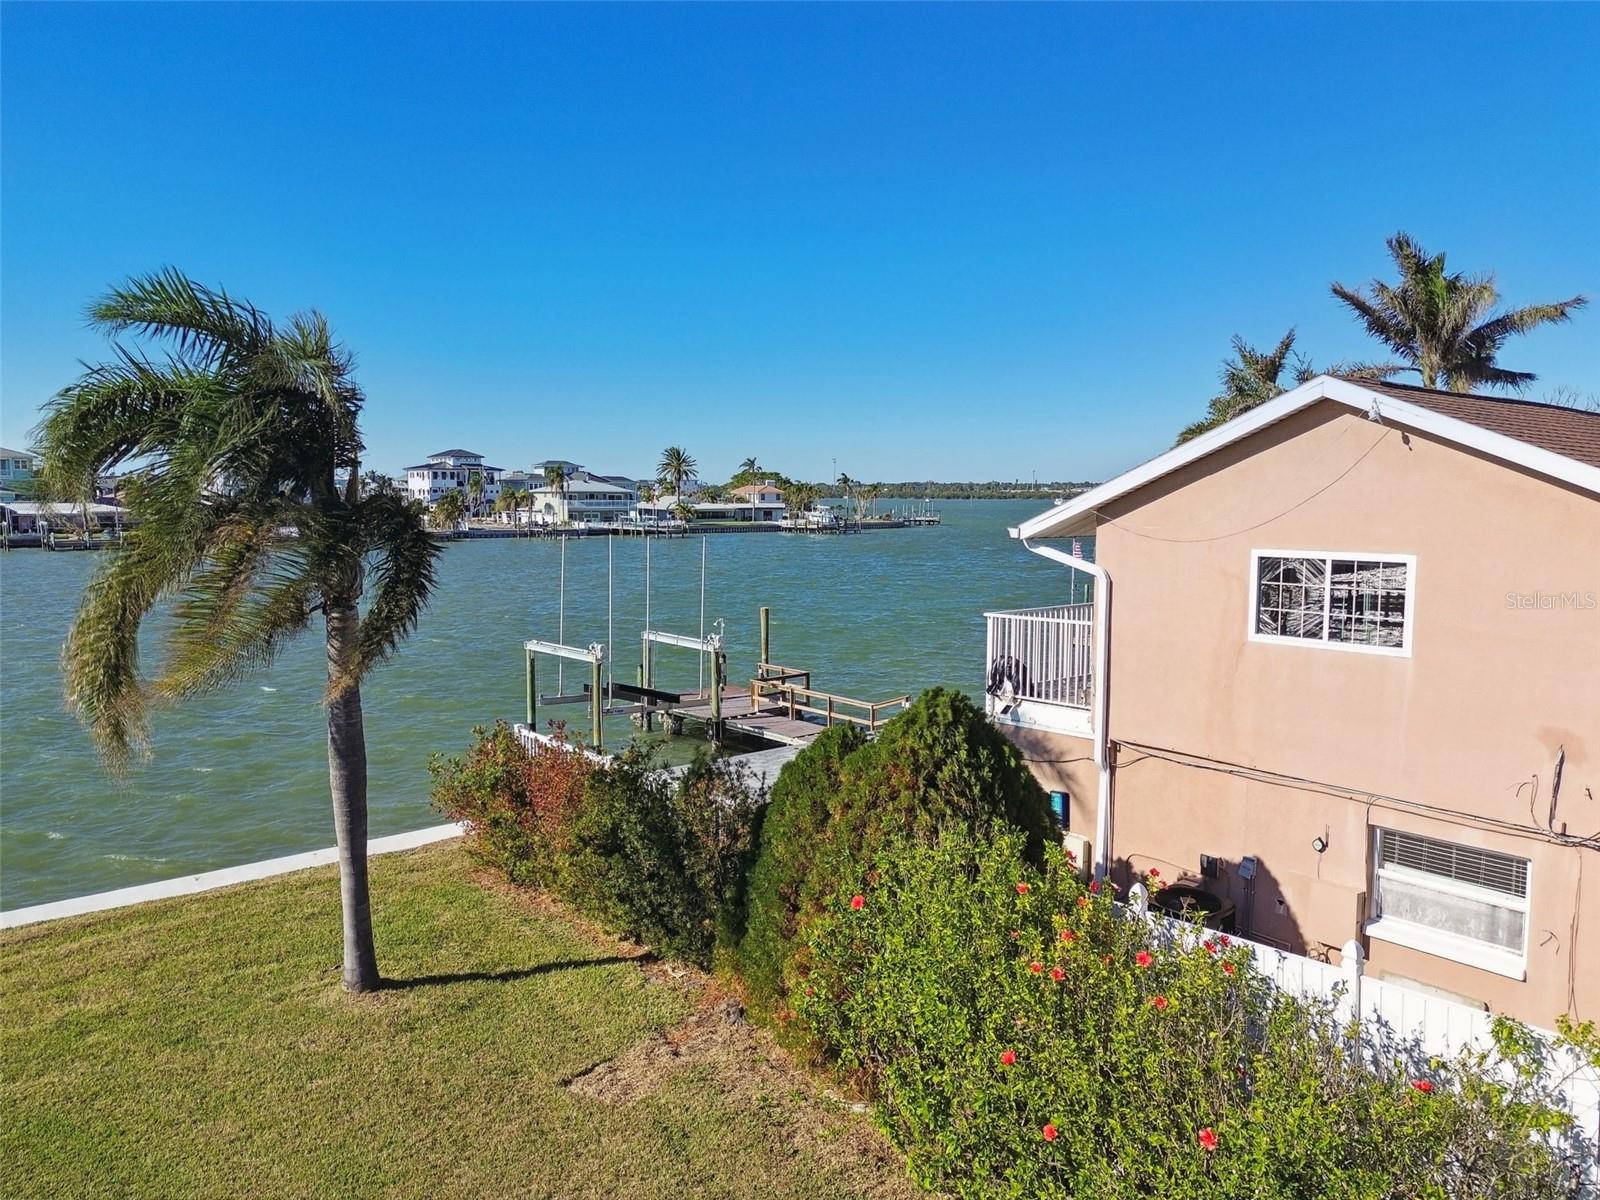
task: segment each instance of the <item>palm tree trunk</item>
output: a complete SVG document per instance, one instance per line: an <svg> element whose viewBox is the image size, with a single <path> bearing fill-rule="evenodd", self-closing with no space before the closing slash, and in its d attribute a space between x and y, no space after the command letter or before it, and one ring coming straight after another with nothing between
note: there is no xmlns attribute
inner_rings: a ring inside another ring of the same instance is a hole
<svg viewBox="0 0 1600 1200"><path fill-rule="evenodd" d="M329 776L340 871L344 952L343 983L348 991L363 992L378 988L380 980L371 924L367 862L367 761L359 684L350 686L327 705ZM340 676L354 649L359 619L354 603L326 607L326 646L330 680Z"/></svg>

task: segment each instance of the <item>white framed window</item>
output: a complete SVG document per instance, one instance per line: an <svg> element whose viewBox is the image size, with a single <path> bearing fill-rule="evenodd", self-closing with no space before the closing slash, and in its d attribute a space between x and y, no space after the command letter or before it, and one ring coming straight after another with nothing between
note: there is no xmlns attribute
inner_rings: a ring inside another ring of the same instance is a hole
<svg viewBox="0 0 1600 1200"><path fill-rule="evenodd" d="M1413 555L1365 552L1282 550L1252 550L1248 639L1390 655L1410 656L1413 638L1416 561Z"/></svg>
<svg viewBox="0 0 1600 1200"><path fill-rule="evenodd" d="M1382 827L1374 829L1371 899L1372 919L1365 928L1369 936L1519 979L1524 978L1529 911L1530 863L1524 858Z"/></svg>

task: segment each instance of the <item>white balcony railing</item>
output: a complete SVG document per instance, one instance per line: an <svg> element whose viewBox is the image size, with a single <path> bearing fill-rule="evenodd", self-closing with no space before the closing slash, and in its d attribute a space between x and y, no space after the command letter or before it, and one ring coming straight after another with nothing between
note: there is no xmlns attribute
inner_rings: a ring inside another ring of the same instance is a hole
<svg viewBox="0 0 1600 1200"><path fill-rule="evenodd" d="M987 613L986 693L1002 703L1033 701L1085 709L1091 704L1093 652L1093 603L1087 603Z"/></svg>

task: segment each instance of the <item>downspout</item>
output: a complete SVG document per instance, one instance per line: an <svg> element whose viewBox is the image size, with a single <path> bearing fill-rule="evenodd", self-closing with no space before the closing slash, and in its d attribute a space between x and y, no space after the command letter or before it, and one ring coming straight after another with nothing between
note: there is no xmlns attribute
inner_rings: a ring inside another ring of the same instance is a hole
<svg viewBox="0 0 1600 1200"><path fill-rule="evenodd" d="M1024 549L1072 569L1090 574L1096 581L1094 611L1095 666L1092 753L1098 772L1096 827L1094 845L1094 878L1104 882L1109 869L1111 849L1111 766L1109 748L1108 718L1109 708L1109 627L1112 592L1110 575L1102 566L1071 555L1061 550L1021 538Z"/></svg>

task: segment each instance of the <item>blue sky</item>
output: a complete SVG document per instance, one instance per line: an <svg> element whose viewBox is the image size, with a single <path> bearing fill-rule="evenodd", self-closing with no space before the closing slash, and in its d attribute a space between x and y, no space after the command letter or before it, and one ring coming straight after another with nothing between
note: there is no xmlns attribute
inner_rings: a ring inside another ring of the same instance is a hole
<svg viewBox="0 0 1600 1200"><path fill-rule="evenodd" d="M116 6L4 4L0 32L0 442L22 444L42 402L105 346L81 321L84 302L115 279L172 263L281 313L318 306L360 356L370 460L391 470L448 445L476 448L504 467L560 456L618 472L650 473L662 445L684 443L714 479L749 454L794 475L867 478L1102 478L1162 448L1204 405L1232 333L1268 345L1292 324L1317 361L1374 352L1326 289L1384 272L1383 237L1402 227L1467 269L1494 269L1510 302L1600 294L1600 6L1042 7ZM1568 325L1524 338L1502 361L1556 383L1600 393L1600 306Z"/></svg>

